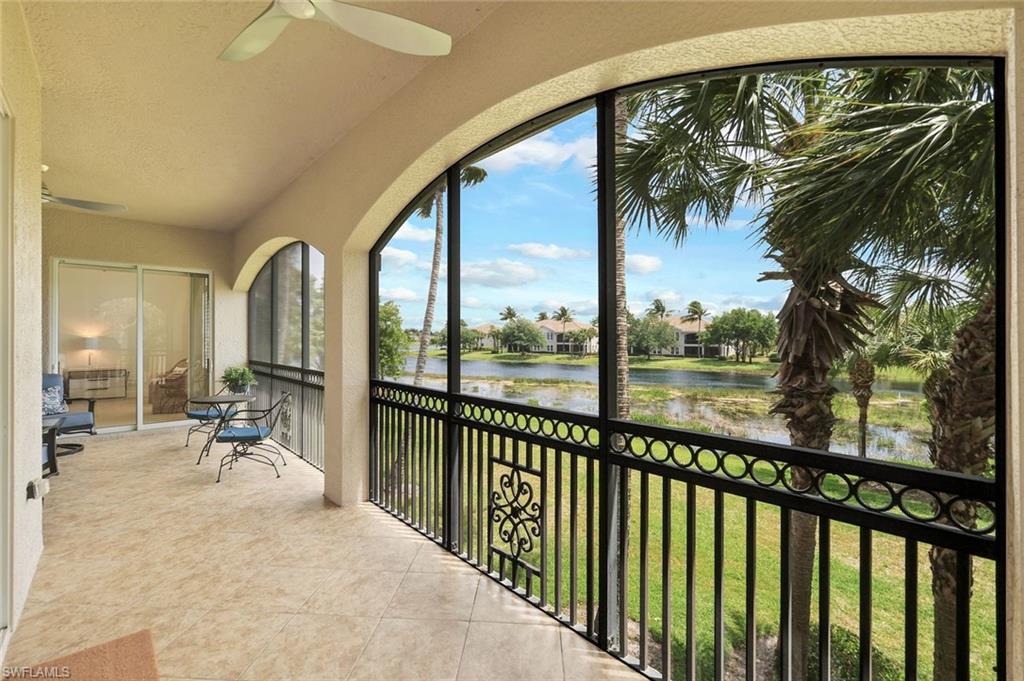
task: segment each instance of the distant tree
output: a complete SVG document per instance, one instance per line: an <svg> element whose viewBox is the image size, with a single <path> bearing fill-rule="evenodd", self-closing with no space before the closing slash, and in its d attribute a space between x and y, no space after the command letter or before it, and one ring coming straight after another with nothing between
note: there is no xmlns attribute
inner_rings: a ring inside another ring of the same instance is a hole
<svg viewBox="0 0 1024 681"><path fill-rule="evenodd" d="M666 305L663 300L659 298L655 298L645 312L649 316L656 317L660 319L664 319L672 312Z"/></svg>
<svg viewBox="0 0 1024 681"><path fill-rule="evenodd" d="M767 353L774 346L778 333L778 327L775 318L769 313L762 313L753 309L735 308L717 316L701 335L702 343L730 346L734 350L736 362L745 361L750 362L754 356Z"/></svg>
<svg viewBox="0 0 1024 681"><path fill-rule="evenodd" d="M378 317L378 354L379 360L378 369L380 376L396 378L401 375L405 365L405 356L409 338L406 332L402 328L401 312L399 307L394 301L388 301L380 305Z"/></svg>
<svg viewBox="0 0 1024 681"><path fill-rule="evenodd" d="M497 327L495 327L488 332L487 336L492 342L492 352L500 352L502 346L501 329Z"/></svg>
<svg viewBox="0 0 1024 681"><path fill-rule="evenodd" d="M587 355L589 342L597 336L597 331L593 328L588 327L571 331L564 333L564 337L569 343L571 349L576 348L575 352L584 357Z"/></svg>
<svg viewBox="0 0 1024 681"><path fill-rule="evenodd" d="M697 321L698 325L698 338L703 330L703 319L709 314L709 310L702 305L699 301L695 300L687 304L685 320L690 321ZM702 343L699 347L699 356L703 357L704 351L704 347Z"/></svg>
<svg viewBox="0 0 1024 681"><path fill-rule="evenodd" d="M599 324L599 317L595 315L590 321L591 326L595 327L595 329L598 328Z"/></svg>
<svg viewBox="0 0 1024 681"><path fill-rule="evenodd" d="M524 318L518 317L505 324L501 331L502 342L509 351L517 351L524 355L528 354L533 347L545 345L545 339L539 328L535 324Z"/></svg>
<svg viewBox="0 0 1024 681"><path fill-rule="evenodd" d="M519 316L517 312L514 307L510 306L506 306L499 314L499 319L506 322L515 319Z"/></svg>
<svg viewBox="0 0 1024 681"><path fill-rule="evenodd" d="M461 352L467 352L476 349L483 335L478 331L469 327L465 320L460 320L460 348ZM439 347L447 349L448 345L448 332L447 321L440 331L433 334L432 339L433 344Z"/></svg>
<svg viewBox="0 0 1024 681"><path fill-rule="evenodd" d="M549 317L547 312L541 311L536 316L536 321L543 321L548 319Z"/></svg>
<svg viewBox="0 0 1024 681"><path fill-rule="evenodd" d="M671 348L676 341L675 330L670 323L656 316L646 315L640 318L629 314L629 347L634 355L645 355L649 360L655 352Z"/></svg>

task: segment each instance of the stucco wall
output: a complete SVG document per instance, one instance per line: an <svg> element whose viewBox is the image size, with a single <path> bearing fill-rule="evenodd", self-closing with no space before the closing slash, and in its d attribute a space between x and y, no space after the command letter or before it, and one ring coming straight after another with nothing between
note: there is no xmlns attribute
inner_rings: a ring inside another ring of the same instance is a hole
<svg viewBox="0 0 1024 681"><path fill-rule="evenodd" d="M38 337L40 330L40 204L39 200L41 137L40 84L20 5L12 2L0 3L0 84L12 118L13 132L13 313L11 333L13 339ZM13 342L11 393L15 396L11 407L12 455L10 495L12 570L12 628L21 613L42 548L41 515L42 506L40 500L27 500L25 492L28 482L40 475L39 443L40 423L40 350L38 344Z"/></svg>
<svg viewBox="0 0 1024 681"><path fill-rule="evenodd" d="M42 248L42 338L43 366L52 367L56 359L50 355L51 262L53 257L207 270L213 273L212 287L214 310L214 376L219 376L224 367L245 362L247 358L246 293L232 291L232 236L226 233L137 222L104 215L86 213L48 205L43 207Z"/></svg>

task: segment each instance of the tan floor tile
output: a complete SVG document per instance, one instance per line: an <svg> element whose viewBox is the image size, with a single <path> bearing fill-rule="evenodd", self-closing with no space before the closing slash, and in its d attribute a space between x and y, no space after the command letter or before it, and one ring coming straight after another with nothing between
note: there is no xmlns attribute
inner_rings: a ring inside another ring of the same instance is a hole
<svg viewBox="0 0 1024 681"><path fill-rule="evenodd" d="M409 569L412 572L460 572L466 574L479 574L478 570L461 559L433 543L433 542L423 544Z"/></svg>
<svg viewBox="0 0 1024 681"><path fill-rule="evenodd" d="M562 627L561 632L563 667L566 681L641 681L645 678L576 633Z"/></svg>
<svg viewBox="0 0 1024 681"><path fill-rule="evenodd" d="M170 642L158 655L158 666L163 674L204 679L237 679L288 621L292 615L274 614L259 615L251 612L211 611L205 615L191 627Z"/></svg>
<svg viewBox="0 0 1024 681"><path fill-rule="evenodd" d="M558 628L548 626L482 622L471 622L458 675L459 681L559 681L563 678L560 633Z"/></svg>
<svg viewBox="0 0 1024 681"><path fill-rule="evenodd" d="M282 568L267 566L247 575L240 575L238 587L218 603L217 607L230 610L254 610L258 612L281 612L296 613L331 573L331 570L314 568Z"/></svg>
<svg viewBox="0 0 1024 681"><path fill-rule="evenodd" d="M373 618L354 618L331 615L301 614L291 619L241 677L248 680L275 679L282 681L324 681L342 679L348 675L372 633L377 620Z"/></svg>
<svg viewBox="0 0 1024 681"><path fill-rule="evenodd" d="M12 666L33 665L115 638L107 633L116 627L119 620L119 609L111 607L56 603L52 603L34 612L26 612L17 626L17 633L9 647L5 663Z"/></svg>
<svg viewBox="0 0 1024 681"><path fill-rule="evenodd" d="M533 624L552 626L560 626L557 621L489 577L481 580L471 619L475 621Z"/></svg>
<svg viewBox="0 0 1024 681"><path fill-rule="evenodd" d="M480 577L472 575L433 573L408 573L396 592L385 614L389 618L470 620L478 583Z"/></svg>
<svg viewBox="0 0 1024 681"><path fill-rule="evenodd" d="M459 621L383 619L379 624L352 672L349 681L445 681L455 679L463 649L469 623Z"/></svg>
<svg viewBox="0 0 1024 681"><path fill-rule="evenodd" d="M307 601L301 611L308 612L363 617L378 617L383 614L403 579L405 573L397 572L366 570L339 570L326 579Z"/></svg>

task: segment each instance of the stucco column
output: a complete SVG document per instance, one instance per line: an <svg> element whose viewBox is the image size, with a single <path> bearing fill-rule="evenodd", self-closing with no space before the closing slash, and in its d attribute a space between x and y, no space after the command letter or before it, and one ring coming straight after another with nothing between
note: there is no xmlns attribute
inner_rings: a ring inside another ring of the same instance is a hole
<svg viewBox="0 0 1024 681"><path fill-rule="evenodd" d="M1009 369L1007 378L1009 441L1005 448L1006 464L1003 470L1006 489L1006 646L1007 678L1021 678L1024 673L1024 458L1021 453L1024 449L1024 300L1024 191L1024 138L1020 112L1024 110L1024 13L1017 8L1014 15L1007 59L1007 178L1009 183L1007 212L1008 232L1007 244L1008 286L1008 329Z"/></svg>
<svg viewBox="0 0 1024 681"><path fill-rule="evenodd" d="M325 321L326 325L325 444L325 497L341 506L367 500L369 491L368 440L369 399L368 328L368 253L360 250L342 250L325 255L326 271Z"/></svg>

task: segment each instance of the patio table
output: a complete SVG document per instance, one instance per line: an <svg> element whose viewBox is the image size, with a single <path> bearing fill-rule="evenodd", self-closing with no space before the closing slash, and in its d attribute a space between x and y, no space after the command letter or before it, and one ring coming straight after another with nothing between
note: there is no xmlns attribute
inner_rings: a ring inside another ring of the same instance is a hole
<svg viewBox="0 0 1024 681"><path fill-rule="evenodd" d="M214 428L210 433L207 442L201 450L196 465L200 463L204 455L208 455L217 435L223 428L225 422L231 413L232 406L252 403L255 399L254 395L243 394L223 393L218 395L213 395L191 398L189 402L195 404L214 408L217 413L217 422Z"/></svg>

